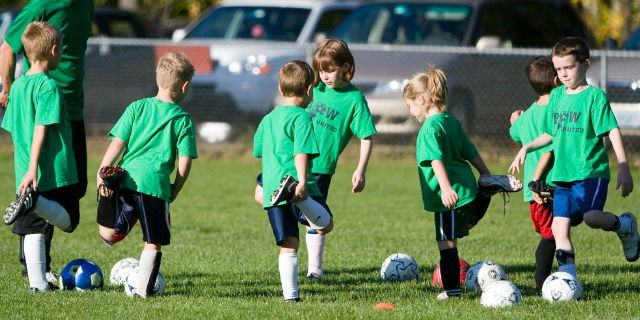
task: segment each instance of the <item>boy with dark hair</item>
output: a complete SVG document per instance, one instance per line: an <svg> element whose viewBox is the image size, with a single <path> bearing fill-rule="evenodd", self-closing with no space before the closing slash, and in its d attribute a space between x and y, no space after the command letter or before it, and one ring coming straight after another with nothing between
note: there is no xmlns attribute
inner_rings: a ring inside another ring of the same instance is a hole
<svg viewBox="0 0 640 320"><path fill-rule="evenodd" d="M53 79L49 77L48 71L56 69L61 57L62 35L55 27L45 22L31 22L21 37L27 57L32 63L25 75L14 82L9 98L9 103L1 127L10 132L13 140L17 198L6 210L4 217L4 224L13 224L13 232L24 238L23 246L29 284L32 291L45 291L56 288L46 278L45 232L53 225L67 232L72 232L79 223L79 197L75 191L78 181L75 161L71 144L71 129L62 91Z"/></svg>
<svg viewBox="0 0 640 320"><path fill-rule="evenodd" d="M514 141L519 142L525 145L539 136L542 132L542 126L548 105L550 92L555 88L555 80L557 76L551 57L536 57L528 65L525 70L528 79L538 98L526 111L520 110L514 111L511 116L511 122L510 135ZM535 255L536 260L535 283L535 288L540 289L546 278L551 272L555 251L555 241L551 227L553 216L553 202L548 198L533 198L532 191L528 188L523 191L524 201L529 203L530 215L535 229L541 236ZM530 153L525 161L524 170L524 183L529 184L542 154L551 150L551 145L544 148ZM545 179L547 185L553 186L550 172Z"/></svg>
<svg viewBox="0 0 640 320"><path fill-rule="evenodd" d="M553 143L554 168L551 180L558 186L554 195L552 228L556 246L556 258L559 264L559 270L576 276L575 254L570 235L571 227L579 225L583 220L589 227L616 232L621 241L626 259L630 262L638 260L639 254L637 222L633 214L627 212L618 217L612 213L603 211L607 193L607 187L610 179L609 162L603 139L608 136L616 155L619 166L617 188L621 188L622 197L629 196L634 186L617 122L604 92L588 84L586 80L586 74L590 65L588 45L581 38L568 37L559 41L552 50L552 60L562 85L551 92L541 135L533 141L527 144L519 151L510 168L510 172L519 171L519 166L524 163L528 152L539 149ZM534 182L541 179L543 170L548 164L547 158L542 158L533 177Z"/></svg>

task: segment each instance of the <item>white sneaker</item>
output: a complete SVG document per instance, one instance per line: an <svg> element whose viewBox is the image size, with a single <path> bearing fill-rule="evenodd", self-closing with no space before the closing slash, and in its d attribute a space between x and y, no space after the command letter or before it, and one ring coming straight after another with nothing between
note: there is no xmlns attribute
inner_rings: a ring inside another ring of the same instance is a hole
<svg viewBox="0 0 640 320"><path fill-rule="evenodd" d="M624 233L617 232L619 238L622 244L626 260L630 262L636 261L640 256L640 248L639 243L640 241L638 233L637 221L634 215L630 213L625 213L618 218L621 220L628 220L625 222L629 225L627 229Z"/></svg>

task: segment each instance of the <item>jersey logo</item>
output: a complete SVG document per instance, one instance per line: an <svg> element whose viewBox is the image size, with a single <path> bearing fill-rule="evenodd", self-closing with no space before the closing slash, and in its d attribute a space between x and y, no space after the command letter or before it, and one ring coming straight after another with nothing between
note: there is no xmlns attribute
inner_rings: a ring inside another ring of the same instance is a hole
<svg viewBox="0 0 640 320"><path fill-rule="evenodd" d="M325 105L321 103L318 103L311 107L309 111L309 113L312 118L316 116L317 115L324 115L327 119L334 120L336 117L340 112Z"/></svg>

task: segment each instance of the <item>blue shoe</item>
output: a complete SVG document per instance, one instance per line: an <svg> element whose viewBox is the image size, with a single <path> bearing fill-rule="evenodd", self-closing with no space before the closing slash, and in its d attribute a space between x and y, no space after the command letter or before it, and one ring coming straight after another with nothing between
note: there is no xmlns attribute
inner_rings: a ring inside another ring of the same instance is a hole
<svg viewBox="0 0 640 320"><path fill-rule="evenodd" d="M634 215L630 213L625 213L618 218L621 220L626 220L629 226L625 233L617 232L617 234L622 244L626 260L632 262L636 261L640 256L640 251L638 230L637 221Z"/></svg>

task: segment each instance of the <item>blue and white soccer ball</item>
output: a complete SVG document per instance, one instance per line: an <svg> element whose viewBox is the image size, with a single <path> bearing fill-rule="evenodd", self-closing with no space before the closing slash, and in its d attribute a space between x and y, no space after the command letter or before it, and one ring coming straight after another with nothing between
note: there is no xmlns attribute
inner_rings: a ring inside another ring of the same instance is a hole
<svg viewBox="0 0 640 320"><path fill-rule="evenodd" d="M104 281L103 274L99 266L92 261L86 260L79 267L76 272L75 279L75 286L76 290L81 291L86 291L91 290L102 289Z"/></svg>
<svg viewBox="0 0 640 320"><path fill-rule="evenodd" d="M141 269L137 265L128 275L125 281L124 286L125 292L128 296L132 297L139 296L136 292L138 283L139 270ZM153 290L153 295L158 296L163 294L166 288L166 282L160 272L158 272Z"/></svg>
<svg viewBox="0 0 640 320"><path fill-rule="evenodd" d="M78 270L83 263L89 261L85 259L75 259L70 262L64 266L60 273L59 278L59 282L62 290L71 290L75 289L76 285L76 275Z"/></svg>
<svg viewBox="0 0 640 320"><path fill-rule="evenodd" d="M507 280L506 273L502 267L493 261L481 261L472 265L469 269L465 278L465 285L468 291L482 291L489 283L502 280Z"/></svg>
<svg viewBox="0 0 640 320"><path fill-rule="evenodd" d="M382 265L380 273L383 280L390 281L399 281L414 280L419 277L419 267L415 260L409 255L401 253L395 253L386 258Z"/></svg>
<svg viewBox="0 0 640 320"><path fill-rule="evenodd" d="M139 265L139 260L134 258L124 258L116 263L112 268L110 274L110 280L111 284L118 285L123 285L128 275L133 269Z"/></svg>
<svg viewBox="0 0 640 320"><path fill-rule="evenodd" d="M488 283L482 293L480 303L486 307L503 307L516 305L522 302L522 296L520 291L513 283L503 280L493 281Z"/></svg>
<svg viewBox="0 0 640 320"><path fill-rule="evenodd" d="M542 298L551 302L576 300L580 298L582 293L582 289L580 281L572 275L566 272L557 272L548 276L542 286Z"/></svg>

